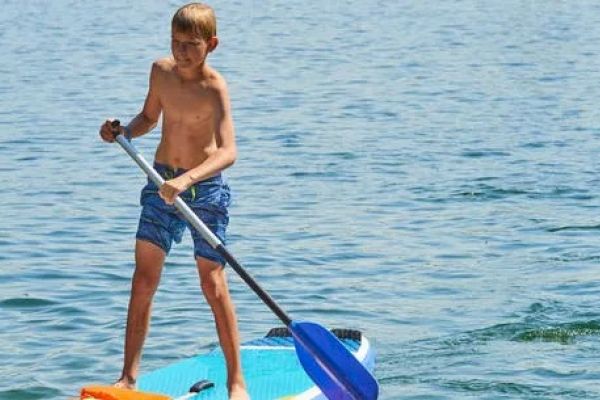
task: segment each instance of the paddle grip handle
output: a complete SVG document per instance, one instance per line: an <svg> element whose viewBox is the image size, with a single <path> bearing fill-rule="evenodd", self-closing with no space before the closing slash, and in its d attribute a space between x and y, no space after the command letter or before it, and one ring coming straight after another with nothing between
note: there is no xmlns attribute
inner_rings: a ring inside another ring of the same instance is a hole
<svg viewBox="0 0 600 400"><path fill-rule="evenodd" d="M120 120L116 119L111 122L111 126L113 129L113 136L116 138L120 134L120 130L118 129L120 126Z"/></svg>

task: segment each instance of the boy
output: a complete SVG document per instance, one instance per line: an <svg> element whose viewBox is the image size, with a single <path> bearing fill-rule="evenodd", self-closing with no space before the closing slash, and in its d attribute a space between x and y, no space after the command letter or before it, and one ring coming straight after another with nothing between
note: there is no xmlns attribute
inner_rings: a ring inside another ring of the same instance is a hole
<svg viewBox="0 0 600 400"><path fill-rule="evenodd" d="M154 129L162 112L162 136L155 155L155 168L167 181L158 189L150 180L142 191L141 200L142 210L136 237L135 257L136 267L133 275L127 322L123 372L115 386L134 389L143 345L148 330L152 300L158 285L164 261L173 241L179 242L186 223L172 205L179 194L211 230L224 242L228 220L229 190L220 173L236 160L236 148L230 104L226 83L222 76L206 63L207 55L217 47L216 20L213 10L204 4L193 3L181 7L172 18L172 56L155 61L152 66L148 93L142 110L127 126L118 128L127 137L138 137ZM239 346L239 336L235 312L230 296L224 270L225 260L203 240L191 226L194 243L194 253L203 293L214 315L219 340L226 359L228 374L229 399L244 400L249 399L242 373ZM114 142L112 123L109 119L101 126L100 135L105 142Z"/></svg>

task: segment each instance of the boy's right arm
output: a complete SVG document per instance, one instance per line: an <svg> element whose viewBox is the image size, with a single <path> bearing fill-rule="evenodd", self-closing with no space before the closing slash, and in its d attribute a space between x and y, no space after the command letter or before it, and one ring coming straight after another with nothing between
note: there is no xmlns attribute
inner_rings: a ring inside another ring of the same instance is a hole
<svg viewBox="0 0 600 400"><path fill-rule="evenodd" d="M132 138L144 135L156 126L161 113L162 109L158 92L158 82L160 71L160 67L156 61L152 66L150 75L149 90L142 111L132 119L126 127L120 127L121 134L128 130ZM114 138L112 124L112 120L106 120L102 125L100 129L100 137L106 142L113 142Z"/></svg>

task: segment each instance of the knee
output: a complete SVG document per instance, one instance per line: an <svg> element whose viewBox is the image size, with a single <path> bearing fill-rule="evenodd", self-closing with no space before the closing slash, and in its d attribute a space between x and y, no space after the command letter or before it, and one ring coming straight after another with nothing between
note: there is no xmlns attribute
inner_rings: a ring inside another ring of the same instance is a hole
<svg viewBox="0 0 600 400"><path fill-rule="evenodd" d="M211 303L217 302L221 300L225 294L227 290L224 280L217 276L209 276L203 278L201 282L201 288L204 295L208 302Z"/></svg>
<svg viewBox="0 0 600 400"><path fill-rule="evenodd" d="M156 291L160 280L160 275L136 271L133 278L132 283L132 291L134 294L148 297L152 297Z"/></svg>

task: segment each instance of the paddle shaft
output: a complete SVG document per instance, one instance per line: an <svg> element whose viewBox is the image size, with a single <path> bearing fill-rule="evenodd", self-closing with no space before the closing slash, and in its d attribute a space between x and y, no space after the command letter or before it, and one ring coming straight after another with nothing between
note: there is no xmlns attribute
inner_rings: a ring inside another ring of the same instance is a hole
<svg viewBox="0 0 600 400"><path fill-rule="evenodd" d="M206 240L208 244L223 256L227 262L245 282L258 296L278 317L288 327L292 320L279 306L272 298L254 279L241 265L227 249L219 239L197 216L181 198L177 195L174 205L177 209L184 217L201 235ZM128 154L155 184L159 188L163 185L165 181L162 177L145 159L141 154L122 134L117 134L115 139Z"/></svg>

